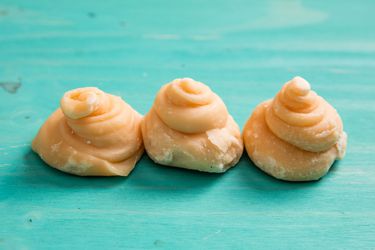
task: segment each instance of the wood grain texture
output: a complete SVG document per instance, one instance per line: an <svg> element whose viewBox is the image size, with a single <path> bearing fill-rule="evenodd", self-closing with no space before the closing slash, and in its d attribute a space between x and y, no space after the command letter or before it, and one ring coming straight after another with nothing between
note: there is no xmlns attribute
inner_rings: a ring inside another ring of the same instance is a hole
<svg viewBox="0 0 375 250"><path fill-rule="evenodd" d="M375 1L236 1L165 1L40 1L0 0L0 249L255 249L375 249L375 84ZM301 75L311 82L314 89L338 109L350 138L346 159L336 164L322 181L296 184L277 181L255 168L245 154L235 168L223 175L207 174L157 166L145 155L129 178L82 178L64 174L48 167L30 150L30 142L43 122L58 105L59 99L66 90L82 86L97 86L108 92L119 95L143 114L147 112L159 87L174 78L188 76L206 83L223 98L234 118L242 127L257 103L273 96L285 82L296 75Z"/></svg>

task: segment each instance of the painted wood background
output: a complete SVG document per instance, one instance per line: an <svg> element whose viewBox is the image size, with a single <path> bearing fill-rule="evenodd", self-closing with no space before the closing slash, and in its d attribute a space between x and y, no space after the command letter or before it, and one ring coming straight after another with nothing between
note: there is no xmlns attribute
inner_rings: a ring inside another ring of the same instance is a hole
<svg viewBox="0 0 375 250"><path fill-rule="evenodd" d="M163 1L52 1L0 0L0 249L158 249L375 249L375 1L300 1L296 0L280 1L201 1L195 0ZM142 114L147 112L159 87L174 78L188 76L206 83L223 98L235 119L242 127L256 104L274 95L284 83L295 75L301 75L311 82L313 88L335 106L342 116L350 140L347 155L322 181L296 184L278 181L257 170L245 154L236 167L223 175L207 174L157 166L145 155L129 178L82 178L64 174L48 167L30 150L30 142L45 119L58 105L60 97L67 90L82 86L97 86L108 92L120 95Z"/></svg>

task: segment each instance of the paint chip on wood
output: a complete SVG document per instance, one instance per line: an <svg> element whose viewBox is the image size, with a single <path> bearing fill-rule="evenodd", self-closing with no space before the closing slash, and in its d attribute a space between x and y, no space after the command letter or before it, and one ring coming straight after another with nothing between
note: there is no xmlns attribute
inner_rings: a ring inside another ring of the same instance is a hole
<svg viewBox="0 0 375 250"><path fill-rule="evenodd" d="M0 82L0 87L4 89L7 92L11 94L15 94L17 91L21 86L21 82Z"/></svg>

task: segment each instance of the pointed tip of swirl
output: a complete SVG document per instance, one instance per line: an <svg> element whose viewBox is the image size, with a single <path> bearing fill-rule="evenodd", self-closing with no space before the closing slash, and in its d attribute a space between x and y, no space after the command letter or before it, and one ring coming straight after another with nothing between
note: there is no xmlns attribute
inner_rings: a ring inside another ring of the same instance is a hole
<svg viewBox="0 0 375 250"><path fill-rule="evenodd" d="M292 79L285 84L284 85L281 90L277 95L275 99L275 104L276 102L280 103L275 105L274 109L283 107L293 112L302 113L308 113L312 111L319 103L319 99L316 93L312 91L310 85L304 78L297 76ZM287 113L286 109L285 112L282 112L279 114L282 118Z"/></svg>
<svg viewBox="0 0 375 250"><path fill-rule="evenodd" d="M173 103L181 106L192 105L204 105L210 102L211 98L212 92L208 86L202 83L190 78L179 78L174 80L168 85L167 94L169 98Z"/></svg>
<svg viewBox="0 0 375 250"><path fill-rule="evenodd" d="M183 78L181 79L177 79L182 89L186 92L190 94L198 94L202 92L202 89L200 85L202 83L200 83L196 81L191 78Z"/></svg>
<svg viewBox="0 0 375 250"><path fill-rule="evenodd" d="M198 94L202 93L202 89L199 82L197 82L194 80L190 78L181 78L183 79L178 79L180 86L184 91L190 94Z"/></svg>
<svg viewBox="0 0 375 250"><path fill-rule="evenodd" d="M190 94L194 95L199 94L207 90L209 87L201 82L195 80L191 78L179 78L172 81L172 85L178 86L182 90L187 93Z"/></svg>
<svg viewBox="0 0 375 250"><path fill-rule="evenodd" d="M310 92L311 88L310 84L303 78L299 76L297 76L293 78L288 84L291 90L296 94L301 96L305 96L306 95Z"/></svg>
<svg viewBox="0 0 375 250"><path fill-rule="evenodd" d="M86 117L95 112L98 107L99 101L100 101L98 95L103 94L103 92L97 88L93 87L86 87L84 88L79 88L66 92L61 100L61 108L63 112L68 118L73 119L78 119Z"/></svg>

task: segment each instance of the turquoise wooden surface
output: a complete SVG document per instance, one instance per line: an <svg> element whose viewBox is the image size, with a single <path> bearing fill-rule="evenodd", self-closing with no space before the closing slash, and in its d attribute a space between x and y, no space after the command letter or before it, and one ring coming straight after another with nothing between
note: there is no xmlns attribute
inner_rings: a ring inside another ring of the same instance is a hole
<svg viewBox="0 0 375 250"><path fill-rule="evenodd" d="M0 0L0 249L112 249L116 248L214 249L375 249L375 84L375 1L191 1L38 1ZM257 170L245 154L236 167L223 175L206 174L157 166L145 155L129 178L82 178L64 174L48 167L30 150L30 142L45 119L58 105L59 99L66 90L82 86L97 86L108 92L120 95L142 114L147 112L159 87L174 78L188 76L206 83L223 98L235 119L242 127L256 104L274 95L283 83L297 74L310 81L313 87L339 110L349 136L347 157L336 165L322 181L296 184L278 181Z"/></svg>

